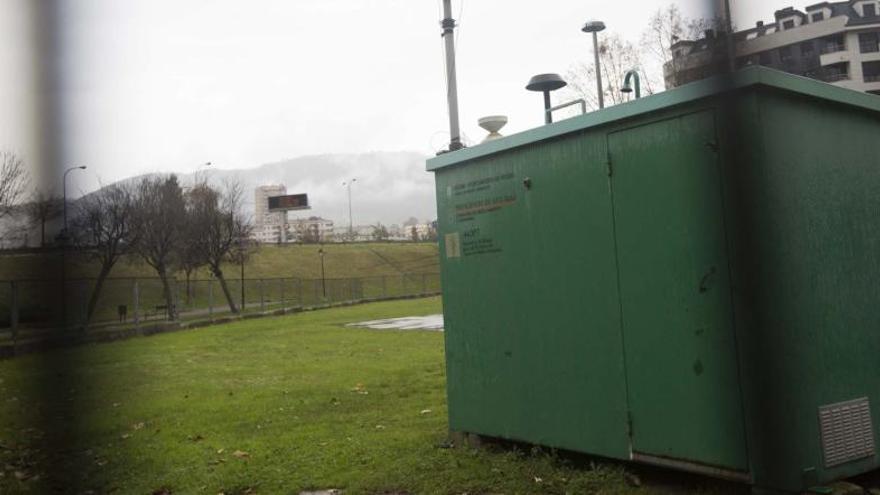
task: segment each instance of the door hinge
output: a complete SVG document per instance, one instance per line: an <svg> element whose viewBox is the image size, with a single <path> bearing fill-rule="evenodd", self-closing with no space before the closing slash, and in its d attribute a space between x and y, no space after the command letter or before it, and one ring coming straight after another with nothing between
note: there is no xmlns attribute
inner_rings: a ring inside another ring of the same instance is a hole
<svg viewBox="0 0 880 495"><path fill-rule="evenodd" d="M607 169L607 173L608 177L612 177L613 175L613 165L611 160L610 156L606 163Z"/></svg>

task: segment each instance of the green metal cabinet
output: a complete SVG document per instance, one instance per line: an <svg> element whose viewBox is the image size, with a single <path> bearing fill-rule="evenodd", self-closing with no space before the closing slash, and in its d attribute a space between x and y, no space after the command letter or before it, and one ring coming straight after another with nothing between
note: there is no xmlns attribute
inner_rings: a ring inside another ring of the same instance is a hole
<svg viewBox="0 0 880 495"><path fill-rule="evenodd" d="M427 165L436 177L443 285L450 429L675 468L751 483L764 489L794 492L880 467L875 447L880 429L880 109L880 98L761 68L750 68L725 78L713 79L434 158Z"/></svg>

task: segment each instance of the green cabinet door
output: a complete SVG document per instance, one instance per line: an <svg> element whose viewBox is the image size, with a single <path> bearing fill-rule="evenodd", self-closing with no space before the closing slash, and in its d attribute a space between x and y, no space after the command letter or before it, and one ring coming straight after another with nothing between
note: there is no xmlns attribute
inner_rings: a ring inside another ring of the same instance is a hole
<svg viewBox="0 0 880 495"><path fill-rule="evenodd" d="M679 461L745 472L747 460L737 368L721 188L713 113L701 112L619 131L608 135L619 276L619 283L633 457L655 462Z"/></svg>

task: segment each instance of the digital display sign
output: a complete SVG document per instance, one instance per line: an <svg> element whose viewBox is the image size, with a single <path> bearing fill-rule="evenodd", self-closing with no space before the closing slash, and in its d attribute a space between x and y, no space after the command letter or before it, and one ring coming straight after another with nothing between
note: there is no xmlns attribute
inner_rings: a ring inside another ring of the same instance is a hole
<svg viewBox="0 0 880 495"><path fill-rule="evenodd" d="M308 196L307 194L295 194L291 195L268 197L268 206L270 211L277 210L292 210L309 209Z"/></svg>

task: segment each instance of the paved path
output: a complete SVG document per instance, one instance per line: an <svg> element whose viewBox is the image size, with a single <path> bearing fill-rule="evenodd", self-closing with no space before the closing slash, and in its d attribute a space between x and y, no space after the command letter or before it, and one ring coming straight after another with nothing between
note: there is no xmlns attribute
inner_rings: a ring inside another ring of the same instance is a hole
<svg viewBox="0 0 880 495"><path fill-rule="evenodd" d="M396 318L368 321L348 324L347 327L358 327L376 329L415 330L420 330L443 331L443 327L444 323L442 314L425 316Z"/></svg>

